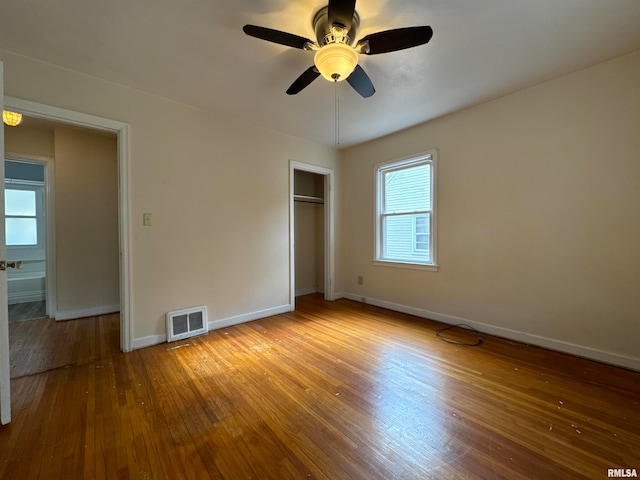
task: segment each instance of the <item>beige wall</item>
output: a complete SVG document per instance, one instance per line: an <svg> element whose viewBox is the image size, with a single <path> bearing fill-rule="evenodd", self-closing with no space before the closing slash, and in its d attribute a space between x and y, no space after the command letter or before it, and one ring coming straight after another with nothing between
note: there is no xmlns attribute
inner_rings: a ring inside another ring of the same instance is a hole
<svg viewBox="0 0 640 480"><path fill-rule="evenodd" d="M318 256L317 233L317 210L323 207L316 204L297 202L294 205L295 240L295 287L296 295L305 294L318 291L323 287L322 283L317 282L318 275L317 254Z"/></svg>
<svg viewBox="0 0 640 480"><path fill-rule="evenodd" d="M640 368L640 214L640 52L471 108L343 152L343 214L344 292L412 308L419 312L443 314L443 318L456 322L463 319L485 325L489 331ZM438 148L438 243L440 271L433 272L373 266L373 164L421 152ZM364 275L364 286L357 286L357 275Z"/></svg>
<svg viewBox="0 0 640 480"><path fill-rule="evenodd" d="M9 127L4 125L5 141L5 152L11 154L18 154L31 156L54 158L54 138L53 129L49 128L43 128L27 127L23 125L16 127Z"/></svg>
<svg viewBox="0 0 640 480"><path fill-rule="evenodd" d="M300 203L296 202L294 206L295 224L295 283L296 295L325 291L324 285L325 271L324 244L325 240L324 235L325 226L324 205L311 203Z"/></svg>
<svg viewBox="0 0 640 480"><path fill-rule="evenodd" d="M86 130L56 127L54 132L55 150L55 163L56 275L57 318L74 318L85 316L95 309L104 312L119 310L119 275L117 141L115 135L107 135Z"/></svg>
<svg viewBox="0 0 640 480"><path fill-rule="evenodd" d="M118 311L119 307L117 188L117 146L115 136L74 128L47 128L22 126L14 128L5 127L5 143L7 153L50 158L54 164L55 183L56 255L56 318L62 319L82 317L94 312Z"/></svg>
<svg viewBox="0 0 640 480"><path fill-rule="evenodd" d="M338 169L337 154L334 149L245 124L224 116L220 116L0 50L0 58L5 64L5 95L16 97L128 123L131 128L131 242L133 339L141 340L138 345L161 338L166 332L164 315L167 311L202 304L208 306L209 320L226 319L289 305L289 160ZM152 213L153 227L142 227L142 213ZM341 291L340 270L336 269L336 291ZM338 250L335 258L339 266L341 256ZM211 95L224 94L212 90Z"/></svg>
<svg viewBox="0 0 640 480"><path fill-rule="evenodd" d="M639 368L640 254L639 189L640 56L639 52L342 152L343 163L337 176L338 241L335 291L373 299L486 325L489 330L583 353L630 362ZM293 160L338 169L338 155L334 149L262 129L2 51L0 57L5 63L5 94L124 122L131 124L132 314L134 340L164 335L164 312L201 303L207 305L210 319L223 319L285 305L289 302L288 255L288 161ZM372 266L372 164L432 149L439 151L439 273ZM153 213L153 227L142 227L142 212ZM364 286L356 285L357 275L364 275Z"/></svg>

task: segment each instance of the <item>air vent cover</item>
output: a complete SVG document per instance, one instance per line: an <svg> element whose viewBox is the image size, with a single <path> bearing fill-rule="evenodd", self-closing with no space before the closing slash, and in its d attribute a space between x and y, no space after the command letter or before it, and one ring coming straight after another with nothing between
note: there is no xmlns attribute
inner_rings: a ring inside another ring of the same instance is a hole
<svg viewBox="0 0 640 480"><path fill-rule="evenodd" d="M166 314L167 324L167 341L171 342L194 336L203 334L208 332L207 310L205 306L199 306L170 312Z"/></svg>

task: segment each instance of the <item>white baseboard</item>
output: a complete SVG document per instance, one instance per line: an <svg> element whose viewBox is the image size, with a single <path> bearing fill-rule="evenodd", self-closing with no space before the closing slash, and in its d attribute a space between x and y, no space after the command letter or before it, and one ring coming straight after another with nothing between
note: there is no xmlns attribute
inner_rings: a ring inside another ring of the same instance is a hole
<svg viewBox="0 0 640 480"><path fill-rule="evenodd" d="M35 291L31 292L25 292L14 294L8 294L8 304L10 305L22 303L45 301L46 296L44 291Z"/></svg>
<svg viewBox="0 0 640 480"><path fill-rule="evenodd" d="M209 330L214 330L247 322L267 317L284 313L291 311L291 304L286 304L280 306L240 315L219 320L209 321Z"/></svg>
<svg viewBox="0 0 640 480"><path fill-rule="evenodd" d="M481 332L565 353L635 370L640 371L640 358L630 357L610 352L537 335L501 327L497 327L467 319L439 313L417 308L349 293L342 293L342 297L396 311L453 325L463 323L472 327Z"/></svg>
<svg viewBox="0 0 640 480"><path fill-rule="evenodd" d="M157 335L150 335L146 337L134 338L131 342L131 350L137 350L143 348L150 347L154 345L158 345L162 343L166 343L167 339L167 333L162 333Z"/></svg>
<svg viewBox="0 0 640 480"><path fill-rule="evenodd" d="M314 287L311 287L307 288L295 289L295 295L296 297L310 294L319 292L319 289Z"/></svg>
<svg viewBox="0 0 640 480"><path fill-rule="evenodd" d="M89 317L109 314L119 312L120 310L120 304L111 305L96 307L85 309L74 310L66 311L56 311L54 317L56 321L68 320Z"/></svg>
<svg viewBox="0 0 640 480"><path fill-rule="evenodd" d="M291 311L291 304L283 305L249 313L217 320L208 321L209 331L231 326L267 317L284 313ZM132 349L134 350L167 342L167 334L157 334L132 340Z"/></svg>
<svg viewBox="0 0 640 480"><path fill-rule="evenodd" d="M155 345L167 342L167 334L159 334L157 335L153 335L135 339L133 339L131 347L132 350L135 350Z"/></svg>

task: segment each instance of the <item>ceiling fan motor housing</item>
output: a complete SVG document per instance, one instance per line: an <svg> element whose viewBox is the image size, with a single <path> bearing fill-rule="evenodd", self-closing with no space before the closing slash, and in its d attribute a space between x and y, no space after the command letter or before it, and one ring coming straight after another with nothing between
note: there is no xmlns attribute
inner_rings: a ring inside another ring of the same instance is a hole
<svg viewBox="0 0 640 480"><path fill-rule="evenodd" d="M334 33L328 20L328 6L325 6L316 13L313 20L313 26L318 44L321 46L337 42ZM350 29L344 33L341 42L352 46L357 36L357 32L360 24L360 18L357 12L354 11L353 17Z"/></svg>
<svg viewBox="0 0 640 480"><path fill-rule="evenodd" d="M313 17L313 25L316 41L294 34L270 28L247 24L242 29L247 35L278 44L307 51L315 51L314 64L305 70L291 85L286 92L289 96L299 93L321 75L328 80L334 82L346 80L354 90L364 98L372 96L376 91L366 71L358 64L360 54L373 55L397 51L425 44L432 38L433 30L428 26L420 26L399 28L373 33L362 38L355 44L361 19L355 9L356 0L328 0L328 5L318 10Z"/></svg>

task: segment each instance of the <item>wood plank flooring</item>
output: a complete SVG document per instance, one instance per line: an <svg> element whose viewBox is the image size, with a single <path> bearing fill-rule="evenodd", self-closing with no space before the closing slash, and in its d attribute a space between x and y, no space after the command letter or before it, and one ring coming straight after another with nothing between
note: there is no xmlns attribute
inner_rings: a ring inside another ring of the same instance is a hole
<svg viewBox="0 0 640 480"><path fill-rule="evenodd" d="M13 423L0 428L0 478L14 479L59 478L90 479L375 479L607 479L607 468L640 468L640 377L638 373L485 335L480 347L463 347L446 343L434 335L440 324L345 300L326 302L314 295L298 298L297 311L219 330L185 341L151 347L126 354L113 351L100 359L12 380ZM460 332L458 338L474 339L470 332Z"/></svg>
<svg viewBox="0 0 640 480"><path fill-rule="evenodd" d="M12 304L8 305L8 310L9 324L18 322L36 319L47 318L46 309L46 301L37 301L35 302L29 302Z"/></svg>
<svg viewBox="0 0 640 480"><path fill-rule="evenodd" d="M49 318L31 320L9 324L10 352L10 378L16 378L70 365L89 362L119 352L119 329L120 315L114 314L63 321L56 321Z"/></svg>

